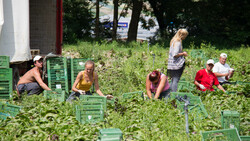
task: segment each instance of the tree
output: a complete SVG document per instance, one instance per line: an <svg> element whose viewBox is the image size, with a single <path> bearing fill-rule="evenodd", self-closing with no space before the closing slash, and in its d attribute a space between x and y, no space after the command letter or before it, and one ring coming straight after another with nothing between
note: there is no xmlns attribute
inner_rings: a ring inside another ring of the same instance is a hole
<svg viewBox="0 0 250 141"><path fill-rule="evenodd" d="M132 11L132 15L131 20L129 26L128 34L128 38L127 40L128 42L135 41L136 41L137 35L138 25L140 17L140 15L142 10L143 2L142 0L132 0L132 7L133 5Z"/></svg>
<svg viewBox="0 0 250 141"><path fill-rule="evenodd" d="M117 31L118 21L118 0L113 0L114 8L113 24L112 39L112 40L116 40Z"/></svg>
<svg viewBox="0 0 250 141"><path fill-rule="evenodd" d="M63 5L64 12L63 21L63 38L64 42L66 42L73 43L77 41L77 39L84 38L82 37L87 36L90 34L89 32L91 28L91 24L90 24L93 19L92 16L92 14L89 8L89 3L85 0L76 0L78 1L72 0L64 0Z"/></svg>

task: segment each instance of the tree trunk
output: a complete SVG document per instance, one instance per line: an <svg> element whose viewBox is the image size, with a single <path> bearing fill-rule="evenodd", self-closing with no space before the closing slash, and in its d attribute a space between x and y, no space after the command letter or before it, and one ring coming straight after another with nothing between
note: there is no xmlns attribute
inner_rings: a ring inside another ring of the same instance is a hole
<svg viewBox="0 0 250 141"><path fill-rule="evenodd" d="M113 0L114 8L113 24L112 39L112 40L116 40L117 31L118 21L118 0Z"/></svg>
<svg viewBox="0 0 250 141"><path fill-rule="evenodd" d="M164 14L164 7L162 6L167 6L162 4L163 2L160 0L161 1L149 0L149 2L151 6L153 9L154 14L156 17L159 27L160 32L161 32L161 36L163 36L162 34L163 34L165 30L166 32L167 25L168 24L164 23L164 17L165 19Z"/></svg>
<svg viewBox="0 0 250 141"><path fill-rule="evenodd" d="M129 26L128 37L127 41L129 41L127 42L136 41L137 35L138 26L141 10L142 12L143 1L139 0L133 0L133 6L131 20Z"/></svg>
<svg viewBox="0 0 250 141"><path fill-rule="evenodd" d="M100 37L99 36L99 10L100 12L99 5L99 0L96 0L96 19L95 30L96 38Z"/></svg>

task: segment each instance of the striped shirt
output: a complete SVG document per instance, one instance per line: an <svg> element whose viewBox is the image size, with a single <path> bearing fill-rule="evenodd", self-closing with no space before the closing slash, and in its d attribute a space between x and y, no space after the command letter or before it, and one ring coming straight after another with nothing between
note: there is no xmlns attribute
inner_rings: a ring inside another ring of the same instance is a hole
<svg viewBox="0 0 250 141"><path fill-rule="evenodd" d="M168 66L167 69L170 70L176 70L180 69L183 65L185 61L185 60L184 56L174 57L175 56L178 54L183 52L182 49L182 43L179 41L174 41L170 47L169 54L168 62Z"/></svg>

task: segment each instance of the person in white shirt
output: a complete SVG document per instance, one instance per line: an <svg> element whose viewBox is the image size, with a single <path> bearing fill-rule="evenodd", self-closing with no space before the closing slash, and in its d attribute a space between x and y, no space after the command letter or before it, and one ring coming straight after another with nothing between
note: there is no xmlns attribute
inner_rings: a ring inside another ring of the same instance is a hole
<svg viewBox="0 0 250 141"><path fill-rule="evenodd" d="M219 62L215 63L214 67L213 68L213 72L217 77L220 84L221 85L226 84L224 83L230 84L230 83L229 80L228 82L229 78L233 77L234 70L235 69L231 68L230 67L226 62L227 58L227 54L223 53L220 54Z"/></svg>

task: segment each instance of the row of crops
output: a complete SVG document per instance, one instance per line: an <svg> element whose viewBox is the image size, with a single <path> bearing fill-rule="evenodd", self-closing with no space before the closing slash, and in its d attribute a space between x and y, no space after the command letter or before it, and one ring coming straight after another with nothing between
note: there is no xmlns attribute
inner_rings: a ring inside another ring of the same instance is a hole
<svg viewBox="0 0 250 141"><path fill-rule="evenodd" d="M145 94L145 81L147 73L155 69L157 69L166 74L167 59L167 49L154 46L148 50L147 45L132 45L134 48L122 47L118 48L116 43L110 44L96 44L82 43L77 46L71 46L65 48L65 56L71 51L73 55L78 52L80 57L87 58L93 58L96 63L96 71L98 72L101 89L104 94L111 94L115 96L114 100L106 103L107 108L103 115L103 119L99 122L91 123L82 123L77 119L76 112L76 105L80 105L81 101L76 101L71 104L66 102L60 102L56 99L49 99L43 95L33 96L25 96L20 99L17 98L14 91L13 100L3 100L2 102L8 102L9 104L21 106L21 110L14 118L10 117L0 122L0 130L1 140L97 140L100 135L101 130L107 128L116 128L121 130L123 140L202 140L201 132L219 130L223 129L222 118L222 111L236 111L235 116L239 125L235 125L240 136L249 136L249 85L231 85L225 87L230 94L226 94L220 91L203 93L196 91L192 83L195 73L204 66L203 58L187 56L187 65L183 75L182 79L189 83L188 88L184 83L179 89L180 92L190 93L195 97L199 98L206 111L207 115L200 114L190 109L188 122L189 124L189 136L187 136L185 126L185 117L180 102L172 96L167 103L161 100L151 100L139 94L129 97L122 95L125 93L137 91L143 91ZM242 48L238 50L222 50L233 58L228 58L228 62L236 68L235 76L231 81L249 81L249 64L247 60L247 54L250 48ZM213 49L215 53L211 54L209 49L211 45L202 45L201 47L206 57L215 58L218 56L208 56L218 54L222 51ZM191 55L191 49L187 52ZM214 133L218 136L222 133ZM152 54L156 54L154 59ZM89 56L85 55L92 54Z"/></svg>

